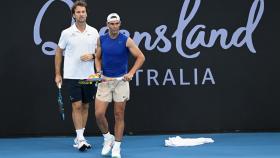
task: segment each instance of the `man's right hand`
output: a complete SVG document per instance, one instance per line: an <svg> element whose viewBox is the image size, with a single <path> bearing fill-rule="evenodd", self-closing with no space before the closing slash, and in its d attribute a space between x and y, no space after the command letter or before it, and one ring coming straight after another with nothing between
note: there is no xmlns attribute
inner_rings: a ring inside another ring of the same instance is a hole
<svg viewBox="0 0 280 158"><path fill-rule="evenodd" d="M83 55L79 58L83 61L89 61L94 59L95 57L95 55L93 54L88 53Z"/></svg>
<svg viewBox="0 0 280 158"><path fill-rule="evenodd" d="M59 88L59 84L61 87L62 83L62 76L60 75L56 75L55 77L55 81L58 88Z"/></svg>

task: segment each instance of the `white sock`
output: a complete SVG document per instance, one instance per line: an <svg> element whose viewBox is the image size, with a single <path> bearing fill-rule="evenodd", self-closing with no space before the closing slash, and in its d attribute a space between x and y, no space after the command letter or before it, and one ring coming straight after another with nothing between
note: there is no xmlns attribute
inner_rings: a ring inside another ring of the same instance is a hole
<svg viewBox="0 0 280 158"><path fill-rule="evenodd" d="M84 140L85 139L83 135L83 131L85 131L83 129L80 129L76 130L76 132L78 140Z"/></svg>
<svg viewBox="0 0 280 158"><path fill-rule="evenodd" d="M104 134L103 133L104 139L110 139L111 137L111 135L109 131L108 133Z"/></svg>
<svg viewBox="0 0 280 158"><path fill-rule="evenodd" d="M82 128L83 132L83 136L84 134L85 128Z"/></svg>
<svg viewBox="0 0 280 158"><path fill-rule="evenodd" d="M119 149L120 148L121 142L115 141L114 143L114 147L112 148Z"/></svg>

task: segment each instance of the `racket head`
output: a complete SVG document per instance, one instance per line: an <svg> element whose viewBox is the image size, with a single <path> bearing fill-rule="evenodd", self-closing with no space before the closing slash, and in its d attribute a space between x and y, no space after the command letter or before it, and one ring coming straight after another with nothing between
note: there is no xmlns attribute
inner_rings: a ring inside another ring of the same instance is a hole
<svg viewBox="0 0 280 158"><path fill-rule="evenodd" d="M97 82L103 81L102 80L101 76L100 78L90 78L86 79L86 81Z"/></svg>
<svg viewBox="0 0 280 158"><path fill-rule="evenodd" d="M98 73L96 73L91 75L85 80L88 81L97 82L102 81L101 75Z"/></svg>

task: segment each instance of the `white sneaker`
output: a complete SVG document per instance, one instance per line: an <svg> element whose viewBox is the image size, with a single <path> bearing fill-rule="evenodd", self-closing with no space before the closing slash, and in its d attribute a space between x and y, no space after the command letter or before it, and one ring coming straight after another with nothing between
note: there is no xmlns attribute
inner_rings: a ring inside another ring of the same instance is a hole
<svg viewBox="0 0 280 158"><path fill-rule="evenodd" d="M74 148L78 148L78 141L77 136L74 140L73 148L74 146Z"/></svg>
<svg viewBox="0 0 280 158"><path fill-rule="evenodd" d="M73 147L78 149L80 151L85 151L87 148L87 144L89 144L85 141L87 140L82 139L84 140L79 140L75 138L74 141L75 144L73 144Z"/></svg>
<svg viewBox="0 0 280 158"><path fill-rule="evenodd" d="M73 148L74 146L74 148L78 148L78 144L79 142L77 136L74 140ZM88 143L87 140L84 140L85 146L86 144L86 149L91 149L91 144Z"/></svg>
<svg viewBox="0 0 280 158"><path fill-rule="evenodd" d="M111 150L114 144L115 138L112 134L111 137L106 139L104 137L103 149L102 147L101 155L104 156L109 156Z"/></svg>
<svg viewBox="0 0 280 158"><path fill-rule="evenodd" d="M114 158L121 158L121 156L120 151L121 151L120 147L113 147L111 157Z"/></svg>
<svg viewBox="0 0 280 158"><path fill-rule="evenodd" d="M88 143L86 139L85 142L85 144L87 149L91 149L91 144Z"/></svg>

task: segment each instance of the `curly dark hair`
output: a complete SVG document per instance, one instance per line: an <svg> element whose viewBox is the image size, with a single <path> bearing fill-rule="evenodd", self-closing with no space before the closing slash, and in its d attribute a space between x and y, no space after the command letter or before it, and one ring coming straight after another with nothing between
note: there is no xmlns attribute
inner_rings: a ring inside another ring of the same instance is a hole
<svg viewBox="0 0 280 158"><path fill-rule="evenodd" d="M79 0L75 1L75 2L72 7L71 9L72 15L75 13L75 10L77 6L81 6L86 8L86 12L88 12L87 3L86 4L85 0Z"/></svg>

